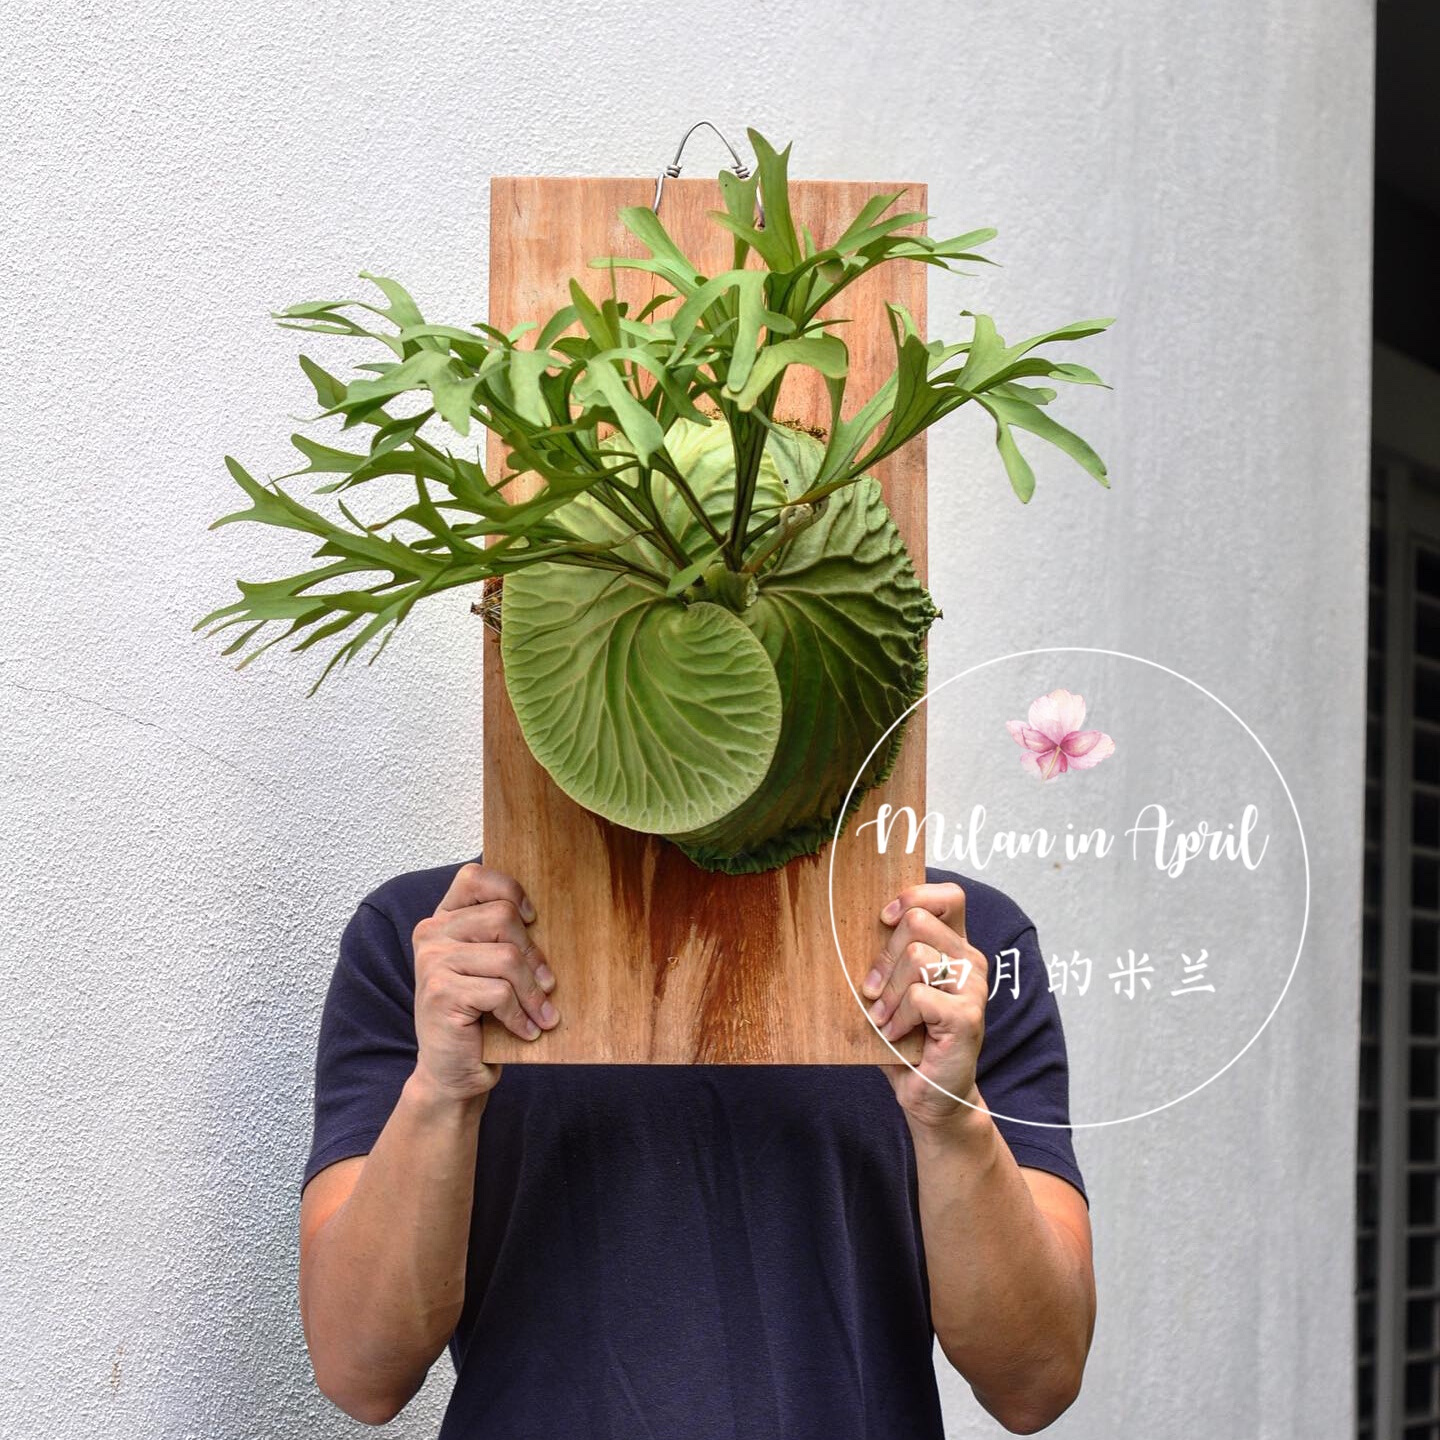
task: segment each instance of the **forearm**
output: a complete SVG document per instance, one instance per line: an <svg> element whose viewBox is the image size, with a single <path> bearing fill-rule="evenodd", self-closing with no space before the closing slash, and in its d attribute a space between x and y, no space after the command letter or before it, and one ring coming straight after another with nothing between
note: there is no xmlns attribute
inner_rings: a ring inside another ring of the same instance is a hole
<svg viewBox="0 0 1440 1440"><path fill-rule="evenodd" d="M479 1126L486 1096L463 1101L439 1097L413 1074L359 1173L352 1192L314 1236L308 1266L302 1270L301 1307L307 1342L320 1389L355 1417L383 1422L409 1401L452 1336L462 1308Z"/></svg>
<svg viewBox="0 0 1440 1440"><path fill-rule="evenodd" d="M935 1332L948 1359L968 1380L981 1403L1008 1427L1031 1431L1049 1423L1070 1403L1079 1386L1093 1326L1093 1286L1080 1241L1040 1211L1017 1164L988 1114L962 1107L946 1125L911 1125L919 1184L919 1201Z"/></svg>

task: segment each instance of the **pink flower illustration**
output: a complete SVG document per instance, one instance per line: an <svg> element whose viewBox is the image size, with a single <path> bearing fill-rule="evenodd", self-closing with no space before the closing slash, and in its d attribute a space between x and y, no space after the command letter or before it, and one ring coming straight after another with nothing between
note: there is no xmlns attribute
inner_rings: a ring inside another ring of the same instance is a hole
<svg viewBox="0 0 1440 1440"><path fill-rule="evenodd" d="M1016 720L1007 721L1007 729L1014 740L1023 747L1022 765L1042 780L1050 780L1070 769L1090 769L1114 753L1115 743L1109 735L1099 731L1081 729L1086 713L1084 698L1063 689L1057 689L1035 700L1029 707L1028 722Z"/></svg>

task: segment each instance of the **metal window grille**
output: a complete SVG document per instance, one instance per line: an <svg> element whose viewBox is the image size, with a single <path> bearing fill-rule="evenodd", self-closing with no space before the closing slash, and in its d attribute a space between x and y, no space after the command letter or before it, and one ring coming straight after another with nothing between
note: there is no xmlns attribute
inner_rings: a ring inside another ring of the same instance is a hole
<svg viewBox="0 0 1440 1440"><path fill-rule="evenodd" d="M1368 1440L1440 1440L1440 480L1404 459L1377 452L1371 537L1370 638L1367 693L1366 824L1358 1124L1356 1273L1357 1435Z"/></svg>

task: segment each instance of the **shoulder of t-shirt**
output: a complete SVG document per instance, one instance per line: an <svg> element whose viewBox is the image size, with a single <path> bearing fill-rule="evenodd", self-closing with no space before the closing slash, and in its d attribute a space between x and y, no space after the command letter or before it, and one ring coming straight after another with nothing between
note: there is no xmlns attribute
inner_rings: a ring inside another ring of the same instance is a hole
<svg viewBox="0 0 1440 1440"><path fill-rule="evenodd" d="M1033 923L1022 907L1001 890L987 883L954 871L926 866L927 883L958 883L964 892L966 932L972 943L984 951L996 951L1007 948L1025 931L1033 928Z"/></svg>
<svg viewBox="0 0 1440 1440"><path fill-rule="evenodd" d="M449 888L456 874L463 865L481 857L477 854L447 863L400 873L375 886L362 896L359 903L380 911L392 921L400 934L407 935L421 918L433 914Z"/></svg>

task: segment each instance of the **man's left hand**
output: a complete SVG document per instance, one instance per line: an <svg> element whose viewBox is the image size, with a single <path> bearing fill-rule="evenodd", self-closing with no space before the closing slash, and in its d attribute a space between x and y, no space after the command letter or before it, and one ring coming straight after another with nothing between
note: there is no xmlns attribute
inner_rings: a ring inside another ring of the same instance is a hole
<svg viewBox="0 0 1440 1440"><path fill-rule="evenodd" d="M988 986L988 960L966 938L964 892L953 883L917 885L904 891L883 909L880 919L894 928L861 988L866 998L873 1001L869 1015L892 1044L922 1023L927 1031L918 1067L901 1064L881 1065L910 1121L924 1125L944 1124L968 1107L984 1108L976 1084L976 1067L983 1037Z"/></svg>

